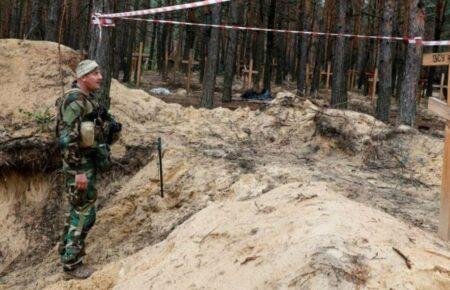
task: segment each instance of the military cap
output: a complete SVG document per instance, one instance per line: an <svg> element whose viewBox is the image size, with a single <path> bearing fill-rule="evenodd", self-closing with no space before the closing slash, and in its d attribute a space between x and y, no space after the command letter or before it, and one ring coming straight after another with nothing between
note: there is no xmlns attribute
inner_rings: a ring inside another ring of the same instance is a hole
<svg viewBox="0 0 450 290"><path fill-rule="evenodd" d="M84 60L79 63L76 69L76 78L79 79L96 70L99 66L96 61L90 60Z"/></svg>

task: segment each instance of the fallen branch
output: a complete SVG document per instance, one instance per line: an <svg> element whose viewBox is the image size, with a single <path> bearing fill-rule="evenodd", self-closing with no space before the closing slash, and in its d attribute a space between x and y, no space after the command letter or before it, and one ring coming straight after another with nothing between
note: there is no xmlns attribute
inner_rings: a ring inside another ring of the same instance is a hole
<svg viewBox="0 0 450 290"><path fill-rule="evenodd" d="M410 269L412 268L412 264L409 258L405 255L399 250L397 248L393 247L392 249L399 255L403 258L409 270Z"/></svg>
<svg viewBox="0 0 450 290"><path fill-rule="evenodd" d="M247 257L242 263L241 261L241 265L244 265L251 261L253 261L260 257L261 256L249 256L251 257Z"/></svg>

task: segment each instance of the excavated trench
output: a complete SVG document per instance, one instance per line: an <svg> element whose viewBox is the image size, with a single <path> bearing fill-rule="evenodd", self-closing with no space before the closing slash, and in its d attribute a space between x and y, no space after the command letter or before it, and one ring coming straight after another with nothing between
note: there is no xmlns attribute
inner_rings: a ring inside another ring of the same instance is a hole
<svg viewBox="0 0 450 290"><path fill-rule="evenodd" d="M0 277L5 276L9 273L39 264L58 243L67 203L61 191L63 183L63 178L60 170L61 164L57 147L51 138L47 137L38 137L18 138L0 142L0 166L1 170L0 183L0 217L2 221L0 228ZM114 159L111 168L99 175L97 185L99 197L98 202L98 208L101 209L105 204L120 188L131 177L141 168L149 162L150 150L144 147L135 146L125 148L125 153L118 159Z"/></svg>

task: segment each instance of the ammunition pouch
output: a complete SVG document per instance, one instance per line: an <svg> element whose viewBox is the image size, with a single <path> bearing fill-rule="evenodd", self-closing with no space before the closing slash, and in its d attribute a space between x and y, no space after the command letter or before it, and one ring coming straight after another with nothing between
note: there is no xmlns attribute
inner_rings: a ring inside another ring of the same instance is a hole
<svg viewBox="0 0 450 290"><path fill-rule="evenodd" d="M81 138L80 145L81 148L89 148L95 145L95 126L94 122L88 121L85 122L81 122L80 131Z"/></svg>

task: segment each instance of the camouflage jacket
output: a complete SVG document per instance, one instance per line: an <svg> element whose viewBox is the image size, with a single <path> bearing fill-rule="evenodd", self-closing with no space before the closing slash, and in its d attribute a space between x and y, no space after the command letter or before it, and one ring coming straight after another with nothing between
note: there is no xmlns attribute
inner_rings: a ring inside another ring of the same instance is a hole
<svg viewBox="0 0 450 290"><path fill-rule="evenodd" d="M94 94L86 95L74 85L74 89L69 91L61 98L57 102L58 117L57 118L57 135L62 155L64 168L68 167L73 169L82 168L85 162L85 155L90 154L93 148L80 148L81 135L80 132L82 122L89 121L94 122L95 126L95 145L104 143L104 139L103 135L105 122L109 115L99 104L98 100Z"/></svg>

